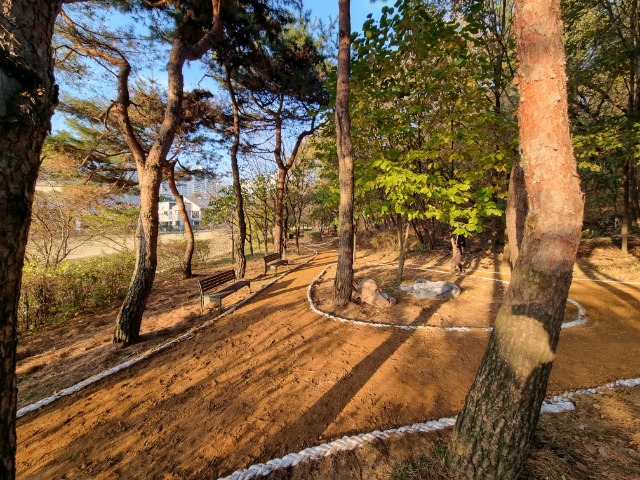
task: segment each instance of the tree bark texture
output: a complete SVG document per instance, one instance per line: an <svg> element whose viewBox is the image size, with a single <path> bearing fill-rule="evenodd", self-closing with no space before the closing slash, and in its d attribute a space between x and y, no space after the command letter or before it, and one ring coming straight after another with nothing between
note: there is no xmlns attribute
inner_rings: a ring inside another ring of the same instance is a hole
<svg viewBox="0 0 640 480"><path fill-rule="evenodd" d="M458 478L479 479L514 479L519 474L536 426L558 340L582 226L583 205L576 163L573 156L567 111L565 64L559 0L517 0L515 24L519 65L521 163L529 208L518 258L505 299L498 313L488 347L454 430L449 450L449 463L452 474Z"/></svg>
<svg viewBox="0 0 640 480"><path fill-rule="evenodd" d="M278 170L278 175L276 185L274 213L273 244L275 252L282 256L283 250L283 216L284 198L287 168L283 160L282 143L282 111L284 98L281 95L278 110L274 113L275 133L275 137L274 156Z"/></svg>
<svg viewBox="0 0 640 480"><path fill-rule="evenodd" d="M137 242L136 262L133 275L126 296L117 316L114 334L114 343L122 343L129 344L134 343L138 340L143 315L148 297L153 286L157 264L158 218L159 187L162 180L162 165L156 162L147 164L138 167L140 191L140 211L138 227L136 232Z"/></svg>
<svg viewBox="0 0 640 480"><path fill-rule="evenodd" d="M349 94L350 59L350 34L351 30L350 13L350 0L339 0L339 45L335 115L337 150L339 165L339 185L340 189L339 220L338 260L334 285L333 303L337 306L344 306L350 301L351 297L353 278L353 247L354 225L353 219L354 201L354 180L353 159L348 98Z"/></svg>
<svg viewBox="0 0 640 480"><path fill-rule="evenodd" d="M38 174L42 144L51 127L50 119L57 102L57 87L54 82L51 42L55 20L63 1L25 0L0 0L0 220L0 369L0 479L14 479L15 475L17 383L16 371L17 313L21 286L22 272L36 181Z"/></svg>
<svg viewBox="0 0 640 480"><path fill-rule="evenodd" d="M192 261L195 245L194 235L193 231L183 198L178 189L175 182L175 162L171 162L167 167L167 181L178 206L185 230L185 234L187 242L186 244L181 267L182 274L184 279L192 278Z"/></svg>
<svg viewBox="0 0 640 480"><path fill-rule="evenodd" d="M233 191L235 203L234 217L235 223L238 227L238 238L233 247L233 254L235 265L235 270L237 278L244 278L246 271L246 257L244 248L246 237L246 226L241 182L237 154L239 149L241 129L240 127L239 106L231 78L231 70L227 65L225 79L227 88L233 107L233 118L234 122L233 137L233 141L230 150L230 157L232 170L233 184Z"/></svg>
<svg viewBox="0 0 640 480"><path fill-rule="evenodd" d="M525 185L524 173L522 167L520 159L517 158L514 162L510 176L507 206L506 211L506 227L508 242L505 248L505 254L512 271L518 257L524 231L525 222L528 212L528 205L527 192Z"/></svg>

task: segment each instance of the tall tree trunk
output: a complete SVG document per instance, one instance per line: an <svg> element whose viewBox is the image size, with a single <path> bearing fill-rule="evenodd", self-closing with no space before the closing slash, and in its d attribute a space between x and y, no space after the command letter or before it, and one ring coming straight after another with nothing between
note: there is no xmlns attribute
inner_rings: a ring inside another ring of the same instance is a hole
<svg viewBox="0 0 640 480"><path fill-rule="evenodd" d="M54 82L51 42L55 20L60 10L62 1L28 0L2 0L0 20L0 125L0 227L0 457L0 479L15 479L16 432L15 428L17 399L16 366L17 317L24 258L30 222L35 186L40 165L42 144L51 127L50 119L57 102L57 87Z"/></svg>
<svg viewBox="0 0 640 480"><path fill-rule="evenodd" d="M118 314L113 339L114 343L132 344L138 340L143 315L149 295L153 286L157 264L157 247L159 222L158 213L159 190L162 179L162 165L157 162L148 162L147 164L138 168L140 191L140 210L139 221L136 233L138 247L134 272L125 298Z"/></svg>
<svg viewBox="0 0 640 480"><path fill-rule="evenodd" d="M171 162L167 167L167 179L169 186L178 206L182 220L184 225L187 242L184 253L181 268L183 278L186 279L192 278L192 261L195 245L194 234L182 195L178 191L175 181L175 168L176 162Z"/></svg>
<svg viewBox="0 0 640 480"><path fill-rule="evenodd" d="M529 209L518 259L503 304L498 313L488 347L454 430L449 450L449 464L453 476L472 479L516 479L527 453L537 422L558 340L582 225L583 205L576 165L572 150L567 109L565 65L559 0L517 0L515 23L519 64L521 164L529 202Z"/></svg>
<svg viewBox="0 0 640 480"><path fill-rule="evenodd" d="M168 98L163 121L155 141L147 154L139 142L130 122L128 111L130 103L128 87L128 80L131 69L129 63L123 59L115 59L114 64L120 67L118 82L118 100L115 106L116 117L126 142L131 150L136 162L139 180L140 196L140 220L137 234L139 241L134 272L126 296L117 316L113 339L114 343L133 344L139 339L140 327L147 300L153 286L157 264L158 216L159 193L163 168L181 118L184 81L182 70L186 57L186 46L180 38L176 38L172 46L168 67Z"/></svg>
<svg viewBox="0 0 640 480"><path fill-rule="evenodd" d="M344 306L350 301L351 297L353 278L353 244L354 228L353 221L354 199L354 179L352 145L350 127L349 104L350 46L351 23L350 18L350 0L339 0L339 44L335 116L337 149L339 165L339 184L340 188L339 221L338 259L334 287L333 303L337 306Z"/></svg>
<svg viewBox="0 0 640 480"><path fill-rule="evenodd" d="M638 186L638 167L637 163L633 162L630 165L630 200L633 207L632 223L640 224L640 200Z"/></svg>
<svg viewBox="0 0 640 480"><path fill-rule="evenodd" d="M239 149L240 139L240 130L239 107L231 79L231 71L229 66L226 66L226 84L233 107L234 129L233 142L230 151L231 162L233 181L233 190L235 202L235 208L234 215L235 223L238 227L238 237L235 243L234 257L236 276L239 278L244 278L246 271L246 258L245 254L246 226L244 214L244 206L237 154Z"/></svg>

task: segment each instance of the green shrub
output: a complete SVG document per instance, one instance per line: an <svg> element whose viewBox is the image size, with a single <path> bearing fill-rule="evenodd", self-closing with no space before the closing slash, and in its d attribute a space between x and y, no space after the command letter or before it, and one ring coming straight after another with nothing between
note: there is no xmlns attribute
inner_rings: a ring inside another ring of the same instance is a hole
<svg viewBox="0 0 640 480"><path fill-rule="evenodd" d="M398 247L397 242L397 233L387 230L374 232L370 240L371 246L377 251L396 251Z"/></svg>
<svg viewBox="0 0 640 480"><path fill-rule="evenodd" d="M310 232L305 232L304 235L314 241L322 241L322 236L321 232L315 231L308 231Z"/></svg>
<svg viewBox="0 0 640 480"><path fill-rule="evenodd" d="M44 268L29 264L25 265L23 275L18 313L18 328L21 333L33 331L44 325L62 321L78 314L86 308L98 307L108 305L117 300L124 299L135 264L135 258L132 253L121 253L114 255L97 257L75 261L65 262L54 268Z"/></svg>

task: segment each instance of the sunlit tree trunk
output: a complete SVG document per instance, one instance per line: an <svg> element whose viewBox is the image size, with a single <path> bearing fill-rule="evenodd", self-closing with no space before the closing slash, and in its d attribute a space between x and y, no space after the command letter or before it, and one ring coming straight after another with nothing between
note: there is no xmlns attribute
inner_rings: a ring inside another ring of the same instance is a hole
<svg viewBox="0 0 640 480"><path fill-rule="evenodd" d="M16 366L17 317L24 258L43 141L51 127L50 119L57 102L57 87L54 83L51 42L56 17L63 1L27 0L1 0L0 5L0 221L0 465L0 479L15 479L16 432L15 428L17 399Z"/></svg>
<svg viewBox="0 0 640 480"><path fill-rule="evenodd" d="M234 244L233 254L235 265L235 269L237 278L244 278L246 271L246 257L244 248L246 237L246 227L244 211L244 203L237 155L240 143L240 125L239 106L231 78L231 70L227 65L225 79L227 88L233 107L233 117L234 121L233 134L233 141L230 152L233 181L233 190L235 202L234 221L238 228L238 234L237 239Z"/></svg>
<svg viewBox="0 0 640 480"><path fill-rule="evenodd" d="M185 230L185 234L187 242L185 248L183 259L181 266L182 275L184 279L188 279L192 277L192 261L195 245L194 235L190 220L187 212L183 197L178 190L175 180L175 168L176 162L171 162L167 167L167 181L171 191L176 201L182 220Z"/></svg>
<svg viewBox="0 0 640 480"><path fill-rule="evenodd" d="M558 341L582 226L583 204L569 130L562 26L559 0L517 0L515 24L519 65L521 163L529 208L518 258L505 299L497 315L488 347L454 430L449 450L449 464L453 477L472 479L512 479L518 476L528 451L538 419Z"/></svg>
<svg viewBox="0 0 640 480"><path fill-rule="evenodd" d="M398 258L398 267L396 279L398 282L402 282L403 275L406 252L406 246L408 239L410 225L408 221L403 218L402 215L398 215L397 232L399 253Z"/></svg>
<svg viewBox="0 0 640 480"><path fill-rule="evenodd" d="M350 12L350 0L339 0L339 42L337 84L335 115L337 150L339 165L339 185L340 189L339 220L338 260L334 285L333 303L337 306L344 306L350 301L353 281L353 244L354 228L353 221L354 199L354 179L350 117L348 100L349 94L350 59L350 35L351 31Z"/></svg>
<svg viewBox="0 0 640 480"><path fill-rule="evenodd" d="M135 159L139 178L140 198L140 210L139 223L137 231L138 247L134 272L125 298L117 316L113 339L115 343L131 344L138 340L143 315L149 295L153 286L157 264L157 247L159 222L158 213L159 192L165 161L181 118L183 90L184 84L182 70L186 57L185 46L180 39L175 39L170 55L168 67L169 84L168 89L168 100L164 119L157 139L147 154L139 143L129 120L128 111L130 102L127 82L130 72L130 67L127 61L119 58L116 64L120 66L119 79L119 94L118 101L114 108L120 128Z"/></svg>

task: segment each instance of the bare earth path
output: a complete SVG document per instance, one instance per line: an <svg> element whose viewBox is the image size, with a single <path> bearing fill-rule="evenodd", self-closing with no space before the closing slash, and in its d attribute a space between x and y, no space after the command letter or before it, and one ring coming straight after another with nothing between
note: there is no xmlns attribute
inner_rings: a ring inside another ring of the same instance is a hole
<svg viewBox="0 0 640 480"><path fill-rule="evenodd" d="M18 471L20 478L158 478L211 478L344 435L396 427L458 413L489 338L487 332L403 331L337 323L313 313L307 304L306 288L328 263L335 261L335 253L323 251L313 261L285 277L232 314L171 349L84 390L25 416L18 422ZM563 332L549 387L550 394L607 383L613 380L640 376L640 286L575 281L569 295L586 307L589 324ZM463 282L473 286L474 278L463 278Z"/></svg>

